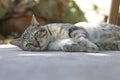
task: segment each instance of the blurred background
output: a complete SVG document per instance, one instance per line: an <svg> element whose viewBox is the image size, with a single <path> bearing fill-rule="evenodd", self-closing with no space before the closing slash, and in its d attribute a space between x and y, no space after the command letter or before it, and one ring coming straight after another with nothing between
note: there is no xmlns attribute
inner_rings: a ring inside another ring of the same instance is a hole
<svg viewBox="0 0 120 80"><path fill-rule="evenodd" d="M111 0L74 0L0 0L0 44L4 44L9 42L11 39L19 37L29 25L30 23L32 14L36 14L35 15L40 24L43 25L50 23L72 23L72 24L83 21L94 22L106 22L109 14L110 8ZM120 20L118 20L118 25L120 25Z"/></svg>

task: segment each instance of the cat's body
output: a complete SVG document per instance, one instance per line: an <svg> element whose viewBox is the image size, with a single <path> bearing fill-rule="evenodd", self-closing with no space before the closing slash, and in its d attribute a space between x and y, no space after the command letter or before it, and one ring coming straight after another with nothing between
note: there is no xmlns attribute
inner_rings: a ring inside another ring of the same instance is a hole
<svg viewBox="0 0 120 80"><path fill-rule="evenodd" d="M71 24L57 23L49 24L42 26L41 27L37 21L36 20L34 16L33 18L30 27L25 30L25 31L19 39L16 39L11 42L12 44L17 46L24 50L54 50L71 51L81 51L92 52L96 52L99 50L107 50L105 49L112 50L120 50L120 27L113 25L104 23L98 24L93 24L84 22L75 24L76 25Z"/></svg>

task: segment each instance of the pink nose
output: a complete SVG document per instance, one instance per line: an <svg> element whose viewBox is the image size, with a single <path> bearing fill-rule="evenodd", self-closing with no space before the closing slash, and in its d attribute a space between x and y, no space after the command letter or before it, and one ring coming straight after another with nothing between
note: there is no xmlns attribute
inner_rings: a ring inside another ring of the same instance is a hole
<svg viewBox="0 0 120 80"><path fill-rule="evenodd" d="M40 43L38 41L34 41L33 44L35 47L40 47Z"/></svg>

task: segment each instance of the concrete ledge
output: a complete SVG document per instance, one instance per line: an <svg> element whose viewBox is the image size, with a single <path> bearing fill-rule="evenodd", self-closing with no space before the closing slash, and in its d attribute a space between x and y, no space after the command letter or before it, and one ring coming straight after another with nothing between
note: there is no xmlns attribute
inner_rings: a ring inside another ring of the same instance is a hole
<svg viewBox="0 0 120 80"><path fill-rule="evenodd" d="M74 52L51 52L39 52L23 51L16 47L11 45L0 45L0 80L120 80L120 51L102 51L99 53L92 53Z"/></svg>

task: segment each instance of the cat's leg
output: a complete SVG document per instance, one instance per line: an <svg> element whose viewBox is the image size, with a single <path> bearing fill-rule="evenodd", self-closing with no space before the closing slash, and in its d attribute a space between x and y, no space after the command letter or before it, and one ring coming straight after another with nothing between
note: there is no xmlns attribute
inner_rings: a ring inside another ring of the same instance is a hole
<svg viewBox="0 0 120 80"><path fill-rule="evenodd" d="M48 46L48 50L61 51L61 50L64 51L68 51L72 52L73 51L80 51L79 45L75 43L75 41L71 38L67 38L69 39L57 40L55 41L50 43Z"/></svg>
<svg viewBox="0 0 120 80"><path fill-rule="evenodd" d="M82 42L79 43L73 40L72 42L65 42L67 43L63 42L65 43L61 46L61 48L63 51L67 51L74 52L72 51L77 52L79 51L80 52L98 52L98 50L97 46L91 43L89 43L89 45L83 42L81 43Z"/></svg>
<svg viewBox="0 0 120 80"><path fill-rule="evenodd" d="M106 41L99 43L97 43L97 44L101 50L120 50L120 40L110 40L112 41L107 41L106 43Z"/></svg>
<svg viewBox="0 0 120 80"><path fill-rule="evenodd" d="M71 38L68 39L58 40L57 40L53 42L51 42L48 46L47 50L58 51L67 51L71 52L75 51L79 51L79 47L78 49L79 46L75 44L74 40Z"/></svg>
<svg viewBox="0 0 120 80"><path fill-rule="evenodd" d="M120 40L114 40L110 42L113 44L112 47L113 50L120 50Z"/></svg>
<svg viewBox="0 0 120 80"><path fill-rule="evenodd" d="M69 39L57 40L55 41L50 43L48 46L48 50L60 51L63 50L61 51L66 51L73 52L87 50L82 48L86 48L84 47L80 47L80 45L75 42L72 38L67 38Z"/></svg>
<svg viewBox="0 0 120 80"><path fill-rule="evenodd" d="M63 43L63 44L61 45L61 48L63 51L67 51L67 52L85 52L87 48L84 45L79 45L78 43L76 43L76 41L74 41L74 39L69 39L69 41L65 42L66 40L64 40L61 43ZM64 42L64 43L63 42Z"/></svg>
<svg viewBox="0 0 120 80"><path fill-rule="evenodd" d="M60 48L64 51L69 52L77 52L82 51L80 48L80 46L76 44L65 44Z"/></svg>
<svg viewBox="0 0 120 80"><path fill-rule="evenodd" d="M81 45L79 45L71 38L67 39L60 40L58 45L59 45L62 51L72 52L81 51L80 46ZM82 47L81 46L81 48L82 48Z"/></svg>
<svg viewBox="0 0 120 80"><path fill-rule="evenodd" d="M76 40L77 42L80 46L81 47L85 47L85 50L83 51L92 52L98 52L98 48L99 49L97 45L94 43L88 40L88 39L84 37L80 37Z"/></svg>
<svg viewBox="0 0 120 80"><path fill-rule="evenodd" d="M95 44L88 39L88 35L86 31L87 30L85 30L81 28L79 30L79 28L75 30L74 27L72 30L71 28L69 32L71 33L69 33L70 37L74 39L77 44L79 44L80 48L83 47L84 47L83 50L83 51L90 52L98 52L98 48L99 49L96 44Z"/></svg>

